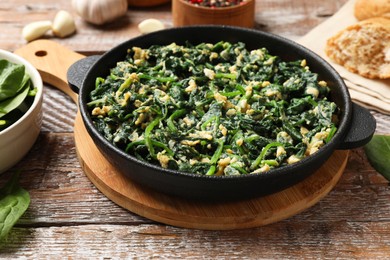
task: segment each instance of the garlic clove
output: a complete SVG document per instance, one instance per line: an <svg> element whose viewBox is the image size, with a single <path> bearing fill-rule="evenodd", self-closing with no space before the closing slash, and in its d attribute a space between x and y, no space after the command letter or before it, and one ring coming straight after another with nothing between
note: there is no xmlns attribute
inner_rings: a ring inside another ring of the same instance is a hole
<svg viewBox="0 0 390 260"><path fill-rule="evenodd" d="M25 40L29 42L39 38L43 36L47 31L51 29L52 25L52 22L50 21L38 21L27 24L26 27L25 25L22 31L22 36Z"/></svg>
<svg viewBox="0 0 390 260"><path fill-rule="evenodd" d="M138 28L142 34L145 34L160 30L164 29L165 27L163 23L159 20L151 18L152 19L148 19L144 20L140 23L139 22Z"/></svg>
<svg viewBox="0 0 390 260"><path fill-rule="evenodd" d="M76 27L75 22L72 16L69 12L62 10L56 14L52 26L53 33L55 36L63 38L68 36L72 34L76 31Z"/></svg>

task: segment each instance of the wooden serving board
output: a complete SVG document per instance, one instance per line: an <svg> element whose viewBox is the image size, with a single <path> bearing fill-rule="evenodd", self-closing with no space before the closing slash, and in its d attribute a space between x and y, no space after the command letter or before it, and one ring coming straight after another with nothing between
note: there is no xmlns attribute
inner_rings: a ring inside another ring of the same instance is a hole
<svg viewBox="0 0 390 260"><path fill-rule="evenodd" d="M106 196L117 204L141 216L163 223L179 227L213 230L227 230L257 227L279 221L292 216L312 206L331 191L341 176L347 163L349 151L335 151L328 161L315 173L298 184L279 192L270 195L252 199L230 202L208 202L184 199L159 193L155 191L133 182L116 169L110 163L99 151L86 130L80 114L77 112L74 128L75 143L80 163L85 173L94 185ZM68 87L66 77L67 69L75 62L84 57L54 42L46 40L37 40L14 52L30 61L40 72L44 81L62 90L77 103L77 96Z"/></svg>

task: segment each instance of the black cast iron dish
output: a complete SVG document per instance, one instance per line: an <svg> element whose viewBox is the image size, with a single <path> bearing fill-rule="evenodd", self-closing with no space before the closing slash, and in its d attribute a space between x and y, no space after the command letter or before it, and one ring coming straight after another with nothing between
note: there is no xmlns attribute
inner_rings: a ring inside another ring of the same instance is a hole
<svg viewBox="0 0 390 260"><path fill-rule="evenodd" d="M74 64L68 72L68 81L73 90L79 94L79 105L82 118L88 132L103 155L120 171L133 180L161 192L182 197L211 200L228 199L238 199L263 195L272 193L293 185L302 180L314 172L328 159L335 149L352 149L366 144L371 138L375 130L376 124L375 120L367 110L357 105L352 103L347 89L343 81L335 70L326 62L316 54L292 41L270 34L253 30L232 27L218 26L195 26L169 29L134 38L117 46L101 56L89 57ZM312 72L318 72L320 80L325 80L332 89L331 98L342 110L339 128L332 140L314 154L294 164L272 170L264 174L233 176L207 176L184 173L159 167L139 160L118 149L105 139L97 130L93 124L86 106L90 92L95 86L95 78L109 75L109 69L116 66L117 62L125 59L127 49L136 46L146 48L154 44L166 45L174 42L182 44L188 41L194 44L205 42L215 43L222 40L232 42L243 41L249 49L264 47L268 49L272 54L277 55L286 60L306 59Z"/></svg>

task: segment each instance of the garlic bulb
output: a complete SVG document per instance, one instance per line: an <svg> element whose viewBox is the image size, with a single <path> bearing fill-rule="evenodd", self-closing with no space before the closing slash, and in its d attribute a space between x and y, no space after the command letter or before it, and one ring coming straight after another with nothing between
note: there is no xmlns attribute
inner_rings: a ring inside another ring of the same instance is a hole
<svg viewBox="0 0 390 260"><path fill-rule="evenodd" d="M127 0L72 0L72 6L77 13L79 15L85 20L89 22L94 24L99 25L112 21L126 14L128 8L128 4Z"/></svg>

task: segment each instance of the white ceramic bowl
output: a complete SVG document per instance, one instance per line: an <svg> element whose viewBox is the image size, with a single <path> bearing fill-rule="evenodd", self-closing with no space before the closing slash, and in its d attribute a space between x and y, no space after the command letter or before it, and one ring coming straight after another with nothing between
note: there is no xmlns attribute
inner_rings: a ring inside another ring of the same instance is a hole
<svg viewBox="0 0 390 260"><path fill-rule="evenodd" d="M39 135L42 123L42 109L43 87L42 79L37 70L29 62L17 55L7 51L0 50L0 59L4 59L14 63L25 65L25 71L30 75L33 85L38 89L32 105L26 113L18 120L10 126L0 132L0 174L13 166L23 158L31 148Z"/></svg>

